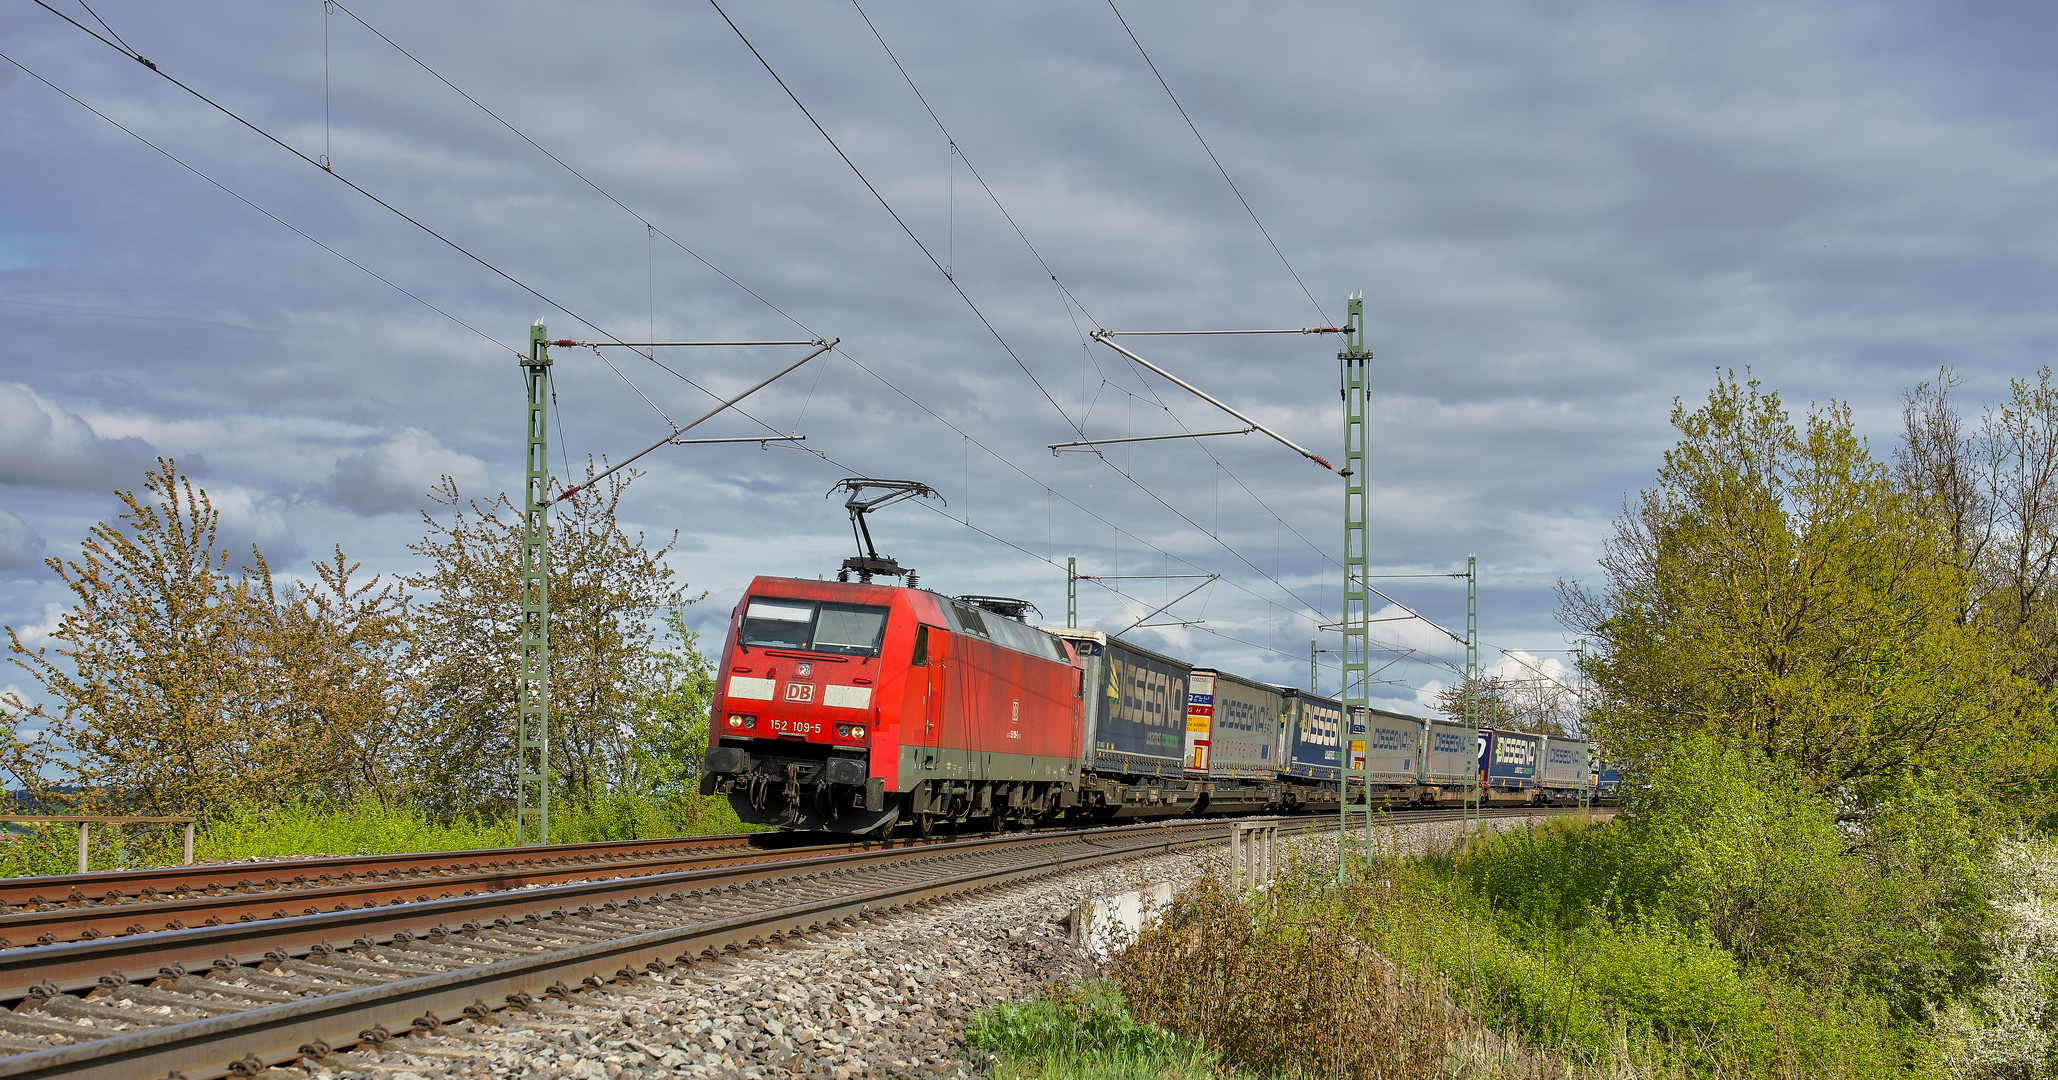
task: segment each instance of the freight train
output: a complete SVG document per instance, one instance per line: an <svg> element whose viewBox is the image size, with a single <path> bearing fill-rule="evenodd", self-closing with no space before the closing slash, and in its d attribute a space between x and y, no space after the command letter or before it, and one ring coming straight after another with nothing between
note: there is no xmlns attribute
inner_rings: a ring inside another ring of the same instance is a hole
<svg viewBox="0 0 2058 1080"><path fill-rule="evenodd" d="M758 576L732 614L719 669L701 792L726 794L743 821L787 828L882 836L904 823L923 835L946 823L973 822L996 828L1061 818L1083 822L1172 816L1337 809L1346 751L1365 773L1362 797L1376 805L1453 805L1477 782L1492 805L1573 802L1592 791L1591 752L1586 742L1488 730L1377 709L1347 711L1335 700L1191 664L1096 631L1030 626L1027 602L995 597L952 597L913 587Z"/></svg>

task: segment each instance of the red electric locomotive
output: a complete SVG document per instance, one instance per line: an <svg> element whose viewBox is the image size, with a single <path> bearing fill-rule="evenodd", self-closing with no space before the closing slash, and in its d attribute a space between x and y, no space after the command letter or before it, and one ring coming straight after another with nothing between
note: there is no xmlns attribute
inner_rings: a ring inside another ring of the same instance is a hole
<svg viewBox="0 0 2058 1080"><path fill-rule="evenodd" d="M1085 707L1081 663L1068 643L1022 623L1023 602L983 597L952 598L910 587L758 576L734 611L720 665L702 793L724 792L744 822L882 836L904 819L926 834L936 822L958 818L1030 821L1073 804L1078 789Z"/></svg>

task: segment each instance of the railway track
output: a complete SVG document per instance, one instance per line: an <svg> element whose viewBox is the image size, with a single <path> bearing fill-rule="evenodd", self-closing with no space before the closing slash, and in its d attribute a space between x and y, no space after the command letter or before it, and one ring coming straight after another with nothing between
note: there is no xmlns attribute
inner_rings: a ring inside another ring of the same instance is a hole
<svg viewBox="0 0 2058 1080"><path fill-rule="evenodd" d="M813 851L850 852L882 848L881 841L801 846L774 832L598 844L162 868L0 880L0 953L17 948L395 905L586 880L603 880L679 870L785 860Z"/></svg>
<svg viewBox="0 0 2058 1080"><path fill-rule="evenodd" d="M867 850L809 851L710 865L360 908L0 950L0 1000L15 1003L0 1021L0 1077L251 1076L272 1065L310 1059L471 1018L488 1023L497 1009L534 1007L540 997L569 998L577 992L838 925L1070 870L1220 840L1230 824L1211 821L992 836L921 844L869 845ZM1335 819L1325 816L1284 823L1290 831L1328 828ZM1401 822L1448 819L1453 811L1395 815Z"/></svg>

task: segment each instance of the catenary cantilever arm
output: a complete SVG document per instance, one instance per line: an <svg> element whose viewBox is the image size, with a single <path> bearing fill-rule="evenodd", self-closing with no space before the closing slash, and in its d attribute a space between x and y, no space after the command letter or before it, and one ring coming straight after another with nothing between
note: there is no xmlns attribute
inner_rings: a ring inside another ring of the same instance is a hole
<svg viewBox="0 0 2058 1080"><path fill-rule="evenodd" d="M1114 342L1110 331L1096 330L1089 336L1199 397L1327 470L1344 474L1323 458L1228 405L1168 371Z"/></svg>
<svg viewBox="0 0 2058 1080"><path fill-rule="evenodd" d="M682 434L735 405L766 386L833 348L840 339L813 342L817 347L805 356L732 398L685 424L674 428L668 435L580 484L567 488L551 502L561 501L594 484L661 446L675 441Z"/></svg>

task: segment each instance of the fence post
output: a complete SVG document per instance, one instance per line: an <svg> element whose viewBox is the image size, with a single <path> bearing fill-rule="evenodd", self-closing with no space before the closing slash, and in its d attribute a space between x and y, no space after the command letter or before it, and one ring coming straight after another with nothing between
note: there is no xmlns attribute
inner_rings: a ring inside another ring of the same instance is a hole
<svg viewBox="0 0 2058 1080"><path fill-rule="evenodd" d="M82 820L79 824L79 831L77 857L77 872L83 874L88 872L89 835L88 836L89 824Z"/></svg>
<svg viewBox="0 0 2058 1080"><path fill-rule="evenodd" d="M189 821L184 826L184 860L183 865L191 865L194 861L194 849L196 822Z"/></svg>

